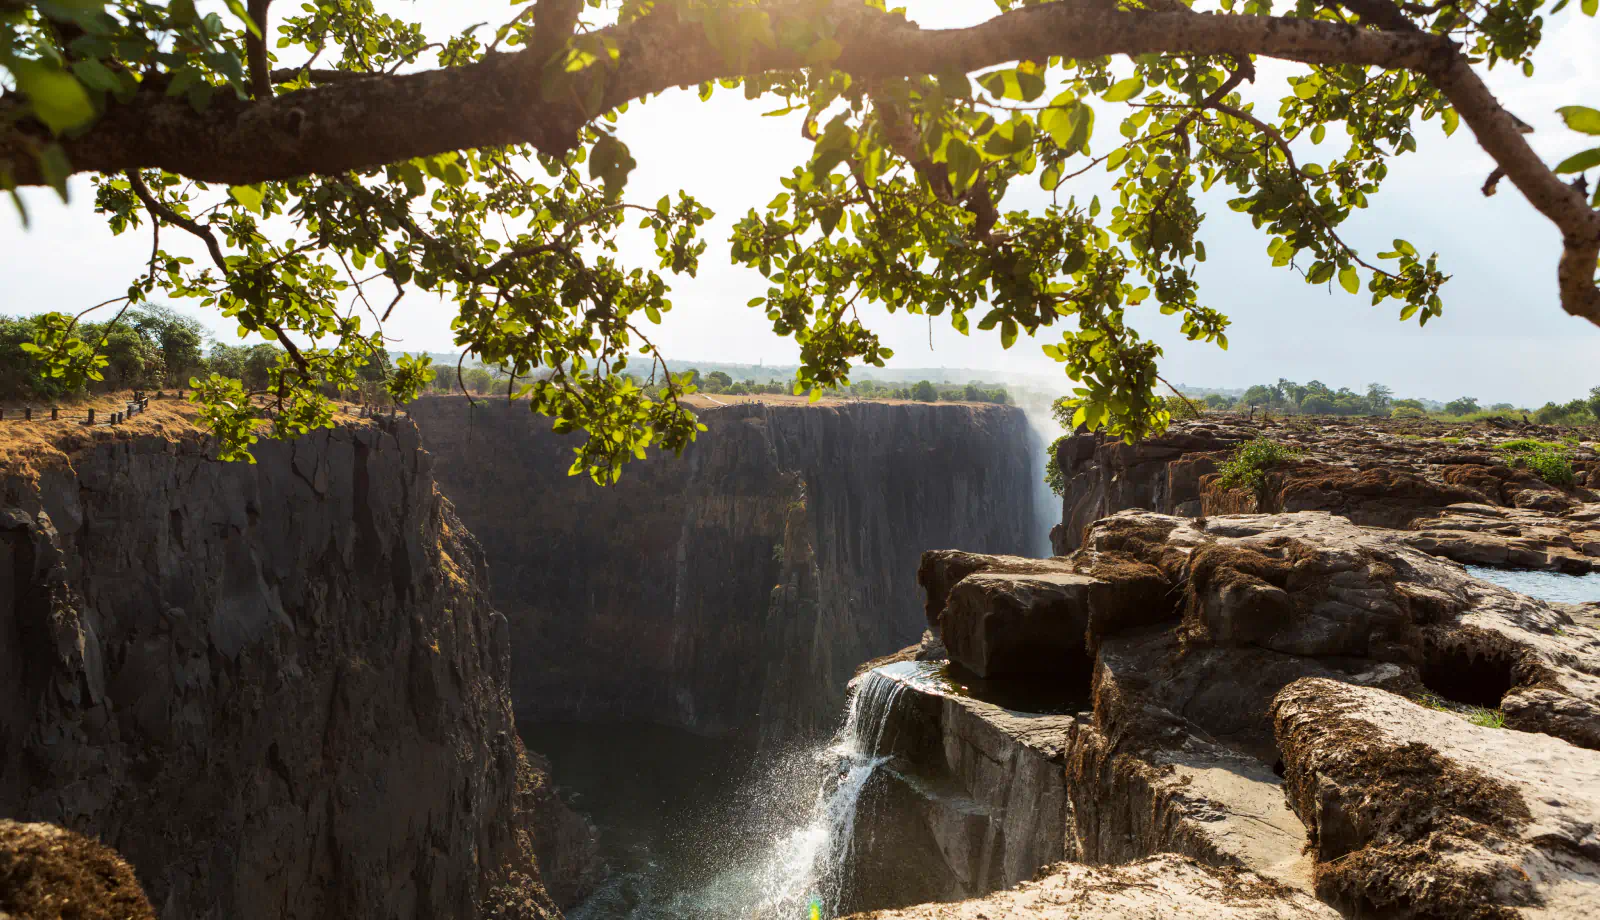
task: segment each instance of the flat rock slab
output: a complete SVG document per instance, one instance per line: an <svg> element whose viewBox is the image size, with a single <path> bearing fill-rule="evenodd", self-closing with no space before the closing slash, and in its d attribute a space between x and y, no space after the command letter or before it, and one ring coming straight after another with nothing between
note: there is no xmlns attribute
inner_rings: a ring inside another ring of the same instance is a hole
<svg viewBox="0 0 1600 920"><path fill-rule="evenodd" d="M951 904L936 904L858 915L852 920L1337 920L1339 914L1306 895L1245 872L1210 868L1187 858L1167 854L1116 867L1097 867L1061 863L1040 879L984 898Z"/></svg>
<svg viewBox="0 0 1600 920"><path fill-rule="evenodd" d="M1589 917L1600 907L1600 754L1543 734L1477 726L1456 715L1427 708L1392 693L1324 679L1306 679L1287 686L1274 703L1273 714L1286 769L1285 790L1307 827L1317 856L1317 895L1351 912L1393 917Z"/></svg>

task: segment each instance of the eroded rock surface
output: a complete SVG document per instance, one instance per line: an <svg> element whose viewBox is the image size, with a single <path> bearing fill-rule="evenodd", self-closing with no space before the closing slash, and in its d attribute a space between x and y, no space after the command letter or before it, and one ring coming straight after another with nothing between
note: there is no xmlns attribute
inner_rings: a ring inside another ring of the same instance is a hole
<svg viewBox="0 0 1600 920"><path fill-rule="evenodd" d="M943 663L902 662L881 668L862 679L894 681L876 752L890 761L873 773L860 799L847 900L849 909L902 905L926 899L956 900L992 891L1032 879L1040 869L1063 858L1069 817L1063 777L1064 754L1077 709L1087 707L1087 699L1051 699L1051 713L1015 711L973 695L976 679L954 678Z"/></svg>
<svg viewBox="0 0 1600 920"><path fill-rule="evenodd" d="M1353 915L1451 917L1586 917L1600 904L1600 756L1542 733L1525 733L1474 725L1451 714L1428 709L1389 693L1311 678L1289 686L1272 707L1286 767L1286 792L1307 826L1319 861L1315 884L1320 895Z"/></svg>
<svg viewBox="0 0 1600 920"><path fill-rule="evenodd" d="M1221 870L1176 855L1150 857L1126 865L1098 867L1067 863L1056 866L1040 879L984 898L955 903L933 904L857 915L850 920L1168 920L1336 920L1339 914L1307 895L1243 871Z"/></svg>
<svg viewBox="0 0 1600 920"><path fill-rule="evenodd" d="M164 920L197 918L477 917L486 901L498 917L550 917L556 912L533 861L534 836L560 802L535 794L511 713L508 624L488 605L483 554L438 491L413 427L342 426L290 442L264 441L254 447L257 464L214 462L198 438L143 437L103 441L48 469L5 472L0 516L0 810L21 819L56 823L100 838L131 862Z"/></svg>
<svg viewBox="0 0 1600 920"><path fill-rule="evenodd" d="M1119 511L1139 509L1190 517L1320 510L1343 516L1360 525L1416 531L1415 546L1462 562L1581 572L1600 570L1600 480L1590 469L1600 470L1594 442L1580 443L1572 452L1578 483L1570 488L1550 485L1524 469L1510 469L1495 449L1516 438L1559 440L1566 432L1523 425L1483 426L1297 420L1289 425L1232 418L1223 423L1177 422L1167 434L1132 446L1087 433L1064 440L1056 453L1066 481L1063 523L1052 535L1058 554L1078 549L1090 524ZM1223 490L1216 484L1218 467L1238 445L1254 437L1264 437L1301 450L1301 455L1268 472L1262 491Z"/></svg>
<svg viewBox="0 0 1600 920"><path fill-rule="evenodd" d="M1285 721L1303 687L1336 688L1349 695L1349 720L1374 700L1387 707L1372 735L1394 734L1390 749L1425 743L1435 729L1440 745L1423 759L1470 762L1534 738L1505 769L1523 773L1524 796L1542 795L1561 831L1535 831L1541 819L1500 827L1501 838L1480 845L1530 874L1503 905L1570 917L1570 905L1599 893L1590 878L1600 817L1587 786L1600 757L1600 629L1581 607L1546 603L1473 578L1461 566L1421 550L1406 531L1359 526L1328 512L1305 512L1196 518L1127 511L1094 523L1072 556L1025 562L944 551L926 555L920 574L955 673L1025 657L1034 702L1040 686L1077 687L1093 709L1061 723L1066 825L1061 856L1089 864L1121 864L1157 853L1180 853L1216 869L1248 872L1302 895L1316 893L1348 910L1395 917L1486 917L1442 896L1435 904L1421 897L1427 861L1446 858L1442 840L1420 823L1378 831L1358 817L1361 795L1388 769L1367 758L1367 780L1334 755L1318 761L1309 725L1327 728L1338 720L1313 716ZM1348 853L1387 846L1430 848L1409 877L1340 873ZM926 747L944 734L906 718L905 773L949 763ZM1028 693L1014 693L998 712L966 711L991 722L1008 750L1024 743L1000 729L1031 709ZM1452 781L1465 772L1408 773L1398 766L1393 782ZM1003 648L1050 648L1054 669L1031 657L997 654ZM1019 689L1018 678L987 680L978 698ZM1012 910L1022 888L977 910ZM1327 783L1338 783L1349 803L1327 797ZM1475 729L1468 717L1504 727Z"/></svg>

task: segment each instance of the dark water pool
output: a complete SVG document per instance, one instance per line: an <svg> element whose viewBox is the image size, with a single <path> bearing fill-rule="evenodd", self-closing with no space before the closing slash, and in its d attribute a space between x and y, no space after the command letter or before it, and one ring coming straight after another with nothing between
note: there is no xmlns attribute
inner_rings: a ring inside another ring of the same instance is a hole
<svg viewBox="0 0 1600 920"><path fill-rule="evenodd" d="M1571 604L1600 601L1600 573L1573 575L1544 571L1503 569L1468 565L1467 571L1475 577L1529 596L1552 602Z"/></svg>

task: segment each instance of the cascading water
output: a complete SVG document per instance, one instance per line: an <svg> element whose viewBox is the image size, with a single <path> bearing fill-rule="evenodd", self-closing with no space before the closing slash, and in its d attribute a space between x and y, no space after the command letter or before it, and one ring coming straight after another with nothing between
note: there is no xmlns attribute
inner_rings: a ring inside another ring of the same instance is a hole
<svg viewBox="0 0 1600 920"><path fill-rule="evenodd" d="M1033 475L1032 494L1037 530L1030 542L1029 553L1043 559L1054 555L1048 531L1063 518L1062 498L1055 494L1046 482L1047 465L1051 460L1048 449L1066 431L1057 420L1053 410L1054 398L1037 390L1021 389L1016 392L1017 404L1024 414L1028 424L1033 455L1032 471Z"/></svg>
<svg viewBox="0 0 1600 920"><path fill-rule="evenodd" d="M891 712L907 683L891 670L878 669L855 680L843 727L826 746L798 751L779 759L740 792L748 806L726 816L726 823L696 828L682 846L697 852L702 862L698 870L671 871L665 864L671 861L652 854L628 871L617 872L594 896L566 913L571 920L807 920L814 909L824 918L838 917L848 905L851 849L856 829L857 809L874 773L887 761L884 745Z"/></svg>

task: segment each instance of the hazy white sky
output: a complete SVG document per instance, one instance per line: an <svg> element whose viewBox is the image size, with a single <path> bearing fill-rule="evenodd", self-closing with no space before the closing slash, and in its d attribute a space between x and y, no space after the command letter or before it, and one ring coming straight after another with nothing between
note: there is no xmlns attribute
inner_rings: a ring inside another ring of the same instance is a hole
<svg viewBox="0 0 1600 920"><path fill-rule="evenodd" d="M1600 383L1600 329L1560 312L1554 278L1560 235L1507 183L1487 200L1477 190L1492 167L1465 127L1448 139L1432 123L1419 135L1420 152L1394 161L1383 193L1344 226L1347 239L1369 257L1403 236L1424 252L1437 250L1452 279L1444 289L1446 312L1423 330L1397 321L1397 307L1369 307L1369 297L1307 286L1291 271L1271 268L1264 237L1214 195L1203 232L1210 260L1200 268L1204 301L1233 317L1229 351L1183 341L1175 321L1152 308L1135 314L1135 326L1166 346L1163 376L1178 383L1232 387L1284 377L1358 388L1382 380L1404 395L1446 399L1461 395L1530 404L1569 399ZM775 337L762 314L743 305L766 289L763 278L727 263L725 241L730 222L778 192L777 178L805 160L809 150L794 119L762 118L771 102L746 102L738 92L719 91L709 104L679 92L636 106L623 116L620 129L639 163L630 183L629 199L649 202L683 188L717 211L699 278L669 278L676 306L654 338L671 359L791 362L797 353L792 342ZM5 265L0 314L79 309L122 293L149 255L149 235L112 236L94 211L87 181L75 180L70 205L39 189L26 193L34 223L25 231L11 210L0 211L0 248ZM1564 129L1553 109L1569 103L1600 104L1600 22L1579 16L1574 7L1549 24L1534 80L1502 67L1491 75L1491 85L1514 112L1537 129L1530 140L1551 163L1584 146L1582 137ZM968 367L1058 375L1057 366L1026 338L1005 352L995 335L962 336L935 319L930 350L927 319L876 312L875 325L903 367ZM452 351L449 306L413 293L387 327L401 350ZM396 10L441 29L505 19L505 0L423 1ZM993 15L990 0L909 0L910 18L928 27L960 26ZM1266 65L1248 95L1269 113L1286 90L1285 68ZM197 314L221 339L233 341L233 325L214 315ZM1014 208L1046 198L1031 182L1006 202ZM624 245L637 263L654 265L648 239ZM1105 178L1090 174L1076 192L1081 197L1108 187ZM1102 111L1100 147L1112 136L1113 113Z"/></svg>

